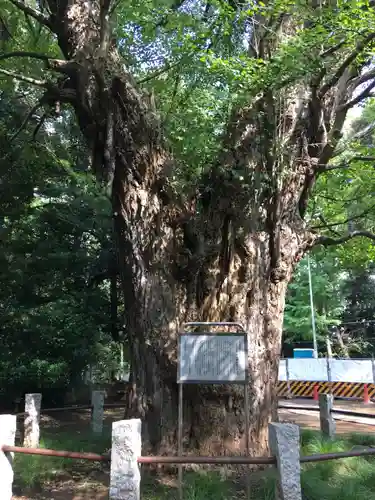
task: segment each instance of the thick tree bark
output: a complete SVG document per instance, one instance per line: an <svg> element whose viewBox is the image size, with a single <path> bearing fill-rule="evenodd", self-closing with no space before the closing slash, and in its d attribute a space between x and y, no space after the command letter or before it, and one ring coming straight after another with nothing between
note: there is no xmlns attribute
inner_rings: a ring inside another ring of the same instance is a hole
<svg viewBox="0 0 375 500"><path fill-rule="evenodd" d="M182 324L187 321L240 321L248 333L250 383L249 388L251 420L250 438L252 454L263 454L267 447L267 425L272 417L276 418L275 397L286 287L296 263L317 237L307 230L303 221L309 195L318 174L332 157L347 111L342 105L350 99L349 81L354 75L348 64L320 86L323 73L311 82L280 93L277 100L269 89L250 106L234 111L223 140L223 152L203 182L209 187L192 200L177 195L168 180L174 163L163 143L157 114L125 68L111 39L107 5L93 0L47 1L52 15L42 21L54 31L67 62L51 61L50 66L63 75L58 85L47 85L46 98L69 102L75 109L80 127L93 151L92 166L98 178L103 178L111 192L131 357L132 385L127 416L141 416L146 434L154 450L163 451L175 445L177 416L177 337ZM233 387L187 386L185 392L185 435L190 446L205 454L235 453L244 449L244 413L242 391ZM265 57L264 40L257 44L257 55ZM269 51L277 40L269 40Z"/></svg>

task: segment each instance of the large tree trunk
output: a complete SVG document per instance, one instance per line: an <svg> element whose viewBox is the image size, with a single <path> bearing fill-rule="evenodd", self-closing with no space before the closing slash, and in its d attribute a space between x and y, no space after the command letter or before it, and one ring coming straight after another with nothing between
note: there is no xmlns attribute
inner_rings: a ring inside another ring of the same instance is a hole
<svg viewBox="0 0 375 500"><path fill-rule="evenodd" d="M286 287L296 262L307 248L313 244L315 236L306 230L302 219L319 164L327 164L336 144L346 111L340 110L340 87L318 95L317 84L290 89L277 111L272 91L267 91L251 106L234 111L223 140L223 152L203 181L208 188L192 199L178 195L169 181L174 162L164 147L157 114L127 71L112 42L108 21L108 5L93 0L47 1L52 14L49 21L68 63L52 63L63 75L59 88L51 87L49 96L73 104L81 129L93 151L92 167L97 176L104 178L111 192L120 263L131 359L132 383L128 414L143 418L145 431L153 450L165 450L175 445L177 416L177 337L185 321L239 321L248 333L250 382L249 386L251 451L255 455L264 453L267 447L267 425L272 417L276 418L275 397ZM234 387L185 386L185 432L190 446L205 454L220 454L241 451L244 447L244 410L242 390ZM331 86L343 79L344 87L351 75L345 72ZM276 139L284 142L283 153L277 150Z"/></svg>
<svg viewBox="0 0 375 500"><path fill-rule="evenodd" d="M170 449L176 442L175 437L178 403L176 377L176 347L178 334L183 322L190 320L229 321L239 321L248 332L250 384L249 391L251 422L250 434L253 454L264 452L267 445L267 426L272 414L276 419L275 394L281 341L282 323L286 284L287 279L274 284L269 276L268 236L263 233L251 235L248 239L248 257L239 256L226 235L222 241L223 246L232 247L227 260L217 261L207 273L183 284L178 281L172 269L175 252L156 255L154 269L142 261L144 283L138 279L132 284L132 273L128 267L131 257L122 246L128 279L124 278L124 288L132 362L132 387L128 415L137 415L144 418L150 443L156 448ZM185 437L190 447L208 455L229 452L237 452L244 448L244 410L243 389L234 386L216 387L187 385L184 390L185 398ZM292 234L288 242L284 241L290 250L297 247L297 239Z"/></svg>

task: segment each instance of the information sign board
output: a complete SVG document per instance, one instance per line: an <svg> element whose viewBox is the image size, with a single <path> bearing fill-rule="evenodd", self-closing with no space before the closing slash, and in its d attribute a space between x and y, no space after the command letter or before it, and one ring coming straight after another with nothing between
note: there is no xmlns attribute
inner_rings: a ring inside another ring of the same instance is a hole
<svg viewBox="0 0 375 500"><path fill-rule="evenodd" d="M211 333L207 334L201 333L182 333L180 336L179 353L179 370L178 383L246 383L247 346L247 338L245 333L228 334L220 333Z"/></svg>

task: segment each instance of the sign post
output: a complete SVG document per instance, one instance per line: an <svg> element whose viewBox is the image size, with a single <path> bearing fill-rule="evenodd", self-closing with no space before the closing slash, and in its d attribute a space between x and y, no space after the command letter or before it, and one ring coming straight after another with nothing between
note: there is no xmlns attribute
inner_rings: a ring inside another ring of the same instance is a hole
<svg viewBox="0 0 375 500"><path fill-rule="evenodd" d="M249 415L248 392L248 347L247 334L241 324L232 322L191 322L185 324L179 338L179 360L177 381L179 385L178 432L178 454L182 457L183 449L183 384L189 383L194 384L240 384L244 386L246 452L249 456ZM182 486L183 472L182 465L179 465L178 472L179 492L180 500L183 496Z"/></svg>

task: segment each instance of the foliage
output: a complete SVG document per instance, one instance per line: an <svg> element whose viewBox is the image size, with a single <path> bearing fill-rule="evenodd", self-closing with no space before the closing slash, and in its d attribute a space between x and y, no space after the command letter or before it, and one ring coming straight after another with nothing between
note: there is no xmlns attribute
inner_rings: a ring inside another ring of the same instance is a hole
<svg viewBox="0 0 375 500"><path fill-rule="evenodd" d="M374 355L375 321L374 323L375 309L374 294L375 290L374 273L373 264L367 268L362 270L353 269L349 274L343 285L343 293L345 294L346 304L342 317L343 327L350 339L349 343L350 349L353 353L364 352L369 356Z"/></svg>
<svg viewBox="0 0 375 500"><path fill-rule="evenodd" d="M310 257L312 288L317 337L320 351L326 352L325 339L330 338L334 356L343 356L348 354L352 357L372 356L374 350L374 323L373 319L375 311L373 270L372 266L361 268L357 261L351 262L351 267L344 267L340 258L342 253L335 248L322 251L315 251ZM309 342L312 346L312 324L307 260L305 257L300 263L288 288L284 317L284 342L291 345L301 342ZM338 334L344 344L345 350L339 341Z"/></svg>
<svg viewBox="0 0 375 500"><path fill-rule="evenodd" d="M340 264L334 252L325 250L315 251L310 258L311 274L315 319L318 339L323 340L333 325L341 324L341 315L344 308L344 299L342 293L343 272L338 272ZM312 340L311 311L310 301L309 282L307 259L305 257L300 263L295 273L292 281L289 285L284 316L284 330L285 340L290 342L304 340Z"/></svg>
<svg viewBox="0 0 375 500"><path fill-rule="evenodd" d="M186 178L191 181L217 156L225 126L234 107L258 95L264 88L271 87L277 90L291 82L307 79L311 73L320 69L322 62L316 47L325 46L327 52L343 39L346 53L356 45L359 24L363 32L374 25L374 14L364 1L347 1L339 9L327 7L318 11L304 2L275 1L270 5L259 2L247 6L222 0L216 0L207 4L199 1L178 2L143 2L142 1L118 2L113 23L120 53L129 68L145 89L155 95L158 110L161 115L166 138L179 162L175 174L182 181ZM52 35L46 30L38 29L38 24L29 17L23 15L7 0L0 2L9 35L3 42L3 52L22 49L47 53L52 57L62 57ZM287 10L305 26L293 34L285 34L279 48L272 57L249 57L249 39L257 19L276 18ZM2 63L2 67L29 74L38 79L46 76L44 65L35 59L16 58ZM333 51L332 64L338 63L338 55ZM3 83L9 85L9 79Z"/></svg>
<svg viewBox="0 0 375 500"><path fill-rule="evenodd" d="M371 327L368 323L374 316L375 307L374 298L375 287L374 276L374 268L372 266L359 273L355 271L351 272L344 284L344 292L346 295L346 306L343 315L344 322L349 322L348 326L350 327L350 323L357 323L357 327L361 328L360 325L361 323L365 329Z"/></svg>
<svg viewBox="0 0 375 500"><path fill-rule="evenodd" d="M98 384L107 382L115 377L119 380L125 380L129 374L129 357L126 348L124 350L124 343L126 347L126 339L121 343L113 341L109 341L105 337L102 341L97 343L92 359L91 372L91 381ZM123 352L121 357L121 348Z"/></svg>
<svg viewBox="0 0 375 500"><path fill-rule="evenodd" d="M372 232L375 228L374 224L375 216L375 205L373 201L373 196L375 192L375 171L373 167L375 159L373 155L375 112L375 99L370 99L363 105L361 115L349 124L331 166L332 170L328 171L327 175L321 176L318 180L315 193L310 202L311 225L316 229L335 238L345 232L366 230ZM374 240L361 238L355 239L337 247L335 251L341 266L345 269L362 269L375 260L375 249Z"/></svg>
<svg viewBox="0 0 375 500"><path fill-rule="evenodd" d="M41 142L7 144L7 133L19 116L15 96L8 93L0 100L0 141L3 145L4 156L0 161L1 192L0 213L2 218L0 260L1 351L0 376L3 381L1 393L8 397L12 395L55 387L64 388L77 379L88 363L99 355L101 342L108 343L108 296L105 287L91 288L87 286L91 270L108 238L108 202L99 192L93 179L79 158L85 150L72 137L68 144L63 143L64 136L69 139L68 129L63 130L63 136L45 134Z"/></svg>
<svg viewBox="0 0 375 500"><path fill-rule="evenodd" d="M339 246L327 248L323 251L314 251L311 257L313 293L318 334L321 338L331 331L330 326L341 325L343 332L351 336L344 339L352 356L371 353L374 334L372 324L375 309L372 305L373 288L371 275L374 258L374 241L365 239L355 239ZM372 195L375 191L373 148L374 139L375 101L371 98L362 109L361 114L349 124L337 157L333 163L333 170L327 175L321 177L318 181L314 196L310 203L312 219L317 229L335 237L344 232L345 228L349 231L374 229L375 209ZM284 333L286 341L312 340L311 331L311 316L306 265L306 260L302 260L289 287L285 312ZM364 320L365 325L353 324ZM338 354L339 345L335 349Z"/></svg>

